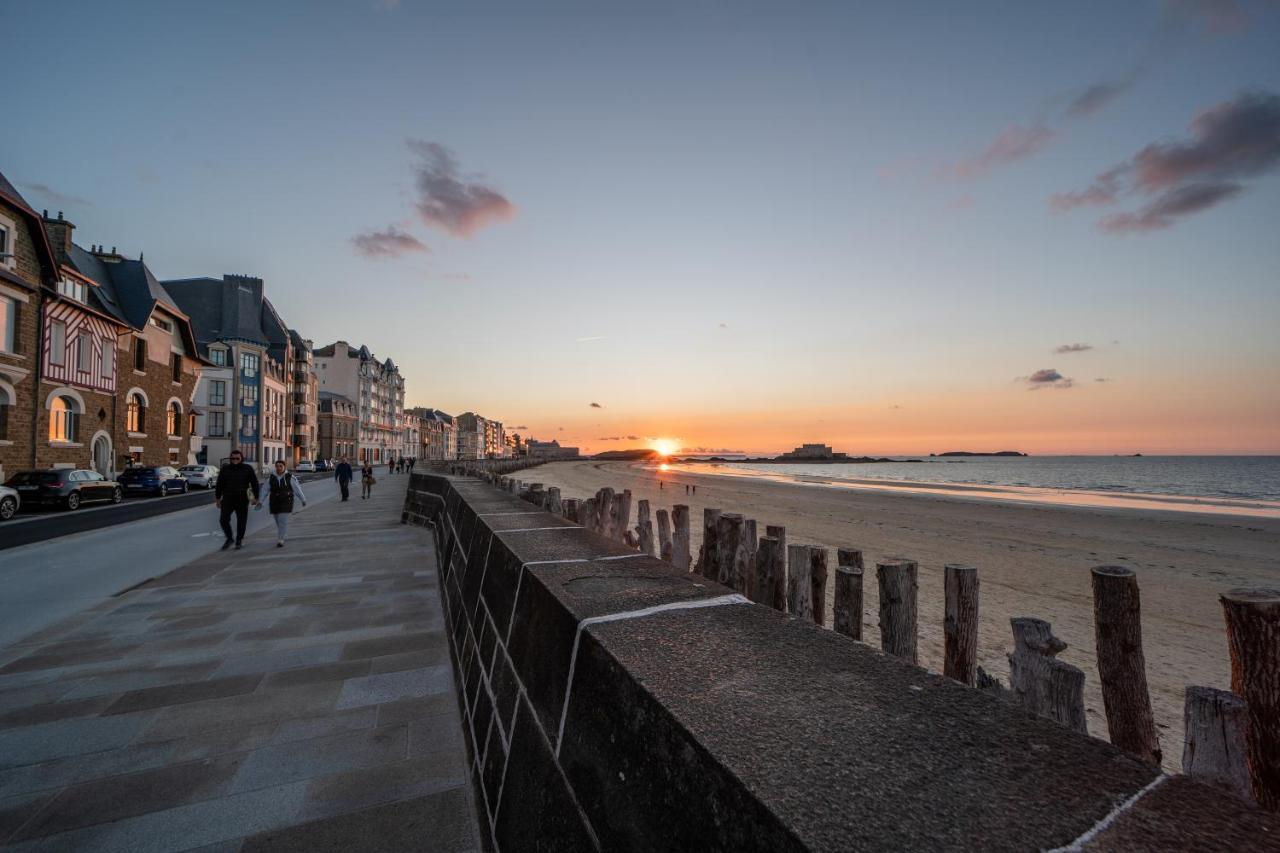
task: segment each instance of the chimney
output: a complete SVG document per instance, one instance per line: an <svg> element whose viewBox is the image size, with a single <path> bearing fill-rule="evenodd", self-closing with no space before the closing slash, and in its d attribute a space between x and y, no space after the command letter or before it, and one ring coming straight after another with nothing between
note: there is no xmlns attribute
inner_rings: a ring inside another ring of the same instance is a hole
<svg viewBox="0 0 1280 853"><path fill-rule="evenodd" d="M61 263L67 258L73 239L72 233L75 227L73 223L64 219L63 214L60 210L56 219L50 217L46 210L42 218L44 227L56 259Z"/></svg>

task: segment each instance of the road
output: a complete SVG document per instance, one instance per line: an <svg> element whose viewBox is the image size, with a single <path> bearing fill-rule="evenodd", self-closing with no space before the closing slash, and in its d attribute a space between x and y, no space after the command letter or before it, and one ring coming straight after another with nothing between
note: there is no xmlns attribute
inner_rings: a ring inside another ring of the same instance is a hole
<svg viewBox="0 0 1280 853"><path fill-rule="evenodd" d="M0 551L0 648L71 616L141 582L166 573L222 546L223 539L213 505L195 507ZM337 483L327 478L304 483L309 505L336 498ZM273 523L266 509L249 512L249 534Z"/></svg>

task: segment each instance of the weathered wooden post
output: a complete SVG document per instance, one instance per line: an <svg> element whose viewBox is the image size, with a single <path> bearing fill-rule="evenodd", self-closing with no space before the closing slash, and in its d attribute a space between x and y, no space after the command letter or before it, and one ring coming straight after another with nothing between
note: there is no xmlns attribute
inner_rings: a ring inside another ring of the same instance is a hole
<svg viewBox="0 0 1280 853"><path fill-rule="evenodd" d="M628 489L615 496L614 503L614 512L612 521L613 537L619 541L626 541L626 535L629 531L631 511L633 496L631 491Z"/></svg>
<svg viewBox="0 0 1280 853"><path fill-rule="evenodd" d="M673 562L673 545L671 525L669 512L665 509L659 509L656 514L657 518L659 558L667 562Z"/></svg>
<svg viewBox="0 0 1280 853"><path fill-rule="evenodd" d="M594 530L609 539L614 539L612 525L614 494L614 490L608 486L597 491L594 509Z"/></svg>
<svg viewBox="0 0 1280 853"><path fill-rule="evenodd" d="M547 497L545 507L547 511L560 516L563 512L563 504L561 494L561 490L557 487L549 487L547 491Z"/></svg>
<svg viewBox="0 0 1280 853"><path fill-rule="evenodd" d="M736 575L738 555L743 530L744 516L734 513L722 513L717 517L715 539L717 554L715 560L718 569L717 582L735 589L739 588L739 580Z"/></svg>
<svg viewBox="0 0 1280 853"><path fill-rule="evenodd" d="M650 515L650 505L648 500L642 498L637 505L637 525L636 529L639 547L642 552L650 556L655 556L653 527Z"/></svg>
<svg viewBox="0 0 1280 853"><path fill-rule="evenodd" d="M766 525L765 532L765 536L778 539L779 544L780 566L783 580L782 581L785 587L787 572L788 550L788 546L785 526L777 525Z"/></svg>
<svg viewBox="0 0 1280 853"><path fill-rule="evenodd" d="M673 535L672 540L672 563L678 569L686 571L692 571L690 512L688 505L675 504L672 510Z"/></svg>
<svg viewBox="0 0 1280 853"><path fill-rule="evenodd" d="M754 573L755 561L755 554L758 546L757 523L755 519L744 519L738 552L738 563L735 567L735 574L739 579L740 593L751 599L755 581Z"/></svg>
<svg viewBox="0 0 1280 853"><path fill-rule="evenodd" d="M1036 618L1016 617L1010 620L1016 649L1008 657L1010 665L1010 688L1023 707L1037 714L1048 717L1081 733L1087 733L1083 696L1084 671L1055 658L1067 645L1053 634L1049 623Z"/></svg>
<svg viewBox="0 0 1280 853"><path fill-rule="evenodd" d="M788 545L787 603L789 613L798 618L814 622L813 586L811 574L815 553L822 550L816 546L798 545Z"/></svg>
<svg viewBox="0 0 1280 853"><path fill-rule="evenodd" d="M577 524L580 500L572 498L563 499L562 508L562 513L564 518Z"/></svg>
<svg viewBox="0 0 1280 853"><path fill-rule="evenodd" d="M1140 600L1136 574L1123 566L1097 566L1091 572L1094 603L1096 656L1111 743L1149 763L1160 765L1161 756L1147 683L1141 633Z"/></svg>
<svg viewBox="0 0 1280 853"><path fill-rule="evenodd" d="M975 686L979 611L979 581L976 568L968 565L946 564L944 568L945 601L944 620L945 649L943 674L969 686Z"/></svg>
<svg viewBox="0 0 1280 853"><path fill-rule="evenodd" d="M863 602L863 577L864 573L862 551L853 549L838 549L834 596L834 630L859 641L863 639L862 630Z"/></svg>
<svg viewBox="0 0 1280 853"><path fill-rule="evenodd" d="M1254 798L1262 808L1280 812L1280 588L1237 588L1220 595L1227 628L1232 671L1232 691L1245 701L1247 722L1246 733L1247 763Z"/></svg>
<svg viewBox="0 0 1280 853"><path fill-rule="evenodd" d="M826 592L828 577L828 553L827 549L815 546L810 556L810 578L812 590L811 597L815 624L822 626L827 626L826 609Z"/></svg>
<svg viewBox="0 0 1280 853"><path fill-rule="evenodd" d="M1184 721L1185 737L1181 768L1185 774L1208 779L1225 785L1245 799L1253 800L1246 757L1247 751L1246 740L1247 714L1244 700L1230 692L1202 686L1187 686L1185 692Z"/></svg>
<svg viewBox="0 0 1280 853"><path fill-rule="evenodd" d="M786 613L786 599L785 576L782 569L781 546L777 539L772 537L763 537L758 540L758 545L754 557L754 581L750 598L756 602Z"/></svg>
<svg viewBox="0 0 1280 853"><path fill-rule="evenodd" d="M596 508L595 506L596 498L587 498L580 501L579 508L579 514L578 523L588 530L595 531Z"/></svg>
<svg viewBox="0 0 1280 853"><path fill-rule="evenodd" d="M896 560L876 564L879 594L879 618L882 650L888 654L904 658L914 664L918 664L917 639L917 563L909 560Z"/></svg>
<svg viewBox="0 0 1280 853"><path fill-rule="evenodd" d="M703 537L696 569L704 577L714 580L718 579L719 574L718 557L718 548L716 540L718 518L721 513L721 509L709 508L703 508Z"/></svg>

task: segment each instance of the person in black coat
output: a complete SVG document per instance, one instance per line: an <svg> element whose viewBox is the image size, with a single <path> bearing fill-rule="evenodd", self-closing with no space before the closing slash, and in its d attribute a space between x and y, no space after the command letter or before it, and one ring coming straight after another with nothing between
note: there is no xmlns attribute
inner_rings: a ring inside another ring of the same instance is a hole
<svg viewBox="0 0 1280 853"><path fill-rule="evenodd" d="M354 472L345 455L341 459L335 470L335 480L338 482L341 493L341 501L347 501L349 497L349 488L350 484L354 478Z"/></svg>
<svg viewBox="0 0 1280 853"><path fill-rule="evenodd" d="M220 467L215 488L215 505L220 511L220 526L226 538L221 550L229 549L233 544L237 550L241 548L246 529L249 504L257 505L260 486L254 469L243 461L243 454L238 450L232 450L228 462ZM236 531L233 539L230 517L234 513L236 517Z"/></svg>

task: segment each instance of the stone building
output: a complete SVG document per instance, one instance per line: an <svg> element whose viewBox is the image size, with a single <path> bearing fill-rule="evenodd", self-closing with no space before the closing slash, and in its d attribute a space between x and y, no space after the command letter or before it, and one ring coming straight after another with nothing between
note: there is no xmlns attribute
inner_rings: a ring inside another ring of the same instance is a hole
<svg viewBox="0 0 1280 853"><path fill-rule="evenodd" d="M345 456L353 463L357 460L357 443L359 427L358 407L353 401L342 395L321 390L318 395L318 429L317 438L320 458L337 460Z"/></svg>
<svg viewBox="0 0 1280 853"><path fill-rule="evenodd" d="M471 460L486 458L486 419L472 412L466 412L456 418L457 434L458 459Z"/></svg>
<svg viewBox="0 0 1280 853"><path fill-rule="evenodd" d="M426 407L415 407L409 412L418 419L419 435L417 458L436 461L451 460L458 458L455 426L453 417L441 411Z"/></svg>
<svg viewBox="0 0 1280 853"><path fill-rule="evenodd" d="M317 441L318 417L318 386L315 374L311 340L302 337L296 330L290 329L291 355L289 366L289 395L292 406L292 433L291 440L294 464L300 461L316 459L319 449Z"/></svg>
<svg viewBox="0 0 1280 853"><path fill-rule="evenodd" d="M312 351L319 389L346 397L357 405L359 423L356 450L358 461L384 463L403 456L404 379L391 358L380 362L365 345L355 349L343 340Z"/></svg>

